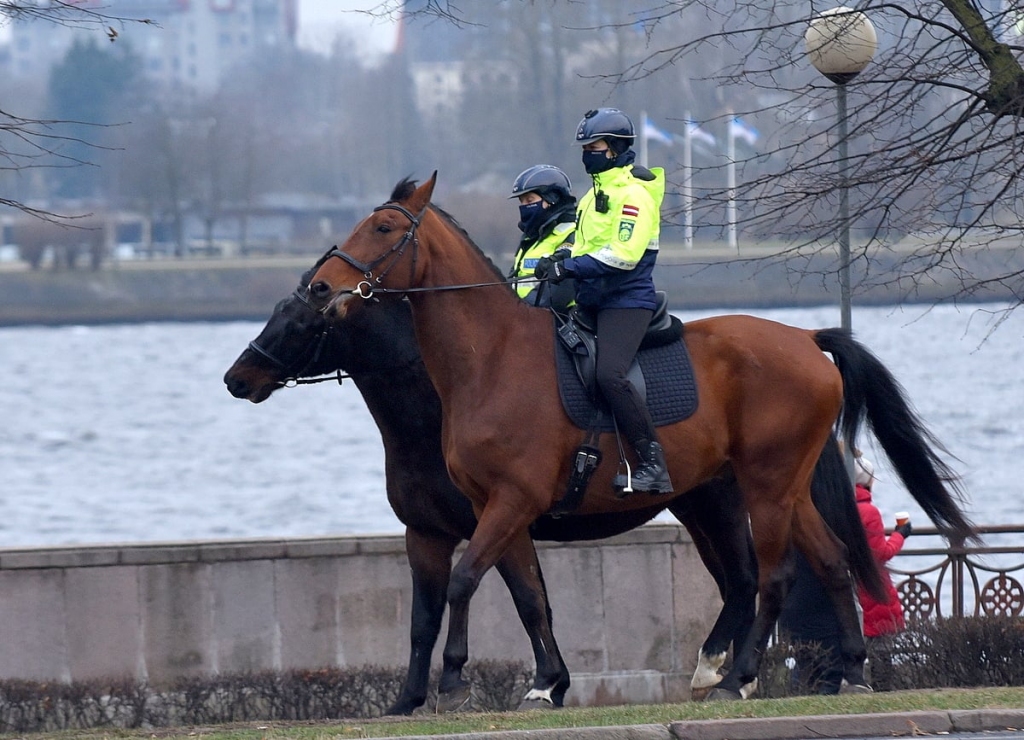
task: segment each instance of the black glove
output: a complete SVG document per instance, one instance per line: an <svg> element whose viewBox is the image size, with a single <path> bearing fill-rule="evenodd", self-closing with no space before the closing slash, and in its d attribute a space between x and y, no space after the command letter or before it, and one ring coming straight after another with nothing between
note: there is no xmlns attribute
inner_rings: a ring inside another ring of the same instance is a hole
<svg viewBox="0 0 1024 740"><path fill-rule="evenodd" d="M555 252L551 255L551 259L556 262L563 261L571 256L571 249L564 245L555 250Z"/></svg>
<svg viewBox="0 0 1024 740"><path fill-rule="evenodd" d="M534 277L542 280L546 279L551 283L557 284L570 276L562 261L554 261L551 257L545 257L538 260L534 273Z"/></svg>
<svg viewBox="0 0 1024 740"><path fill-rule="evenodd" d="M905 539L911 535L913 530L911 523L909 521L905 523L896 527L894 531L902 535Z"/></svg>

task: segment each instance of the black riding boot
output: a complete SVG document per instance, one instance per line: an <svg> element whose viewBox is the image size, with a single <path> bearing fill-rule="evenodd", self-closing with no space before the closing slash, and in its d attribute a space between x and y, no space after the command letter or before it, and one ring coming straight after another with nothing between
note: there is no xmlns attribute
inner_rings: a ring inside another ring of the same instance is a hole
<svg viewBox="0 0 1024 740"><path fill-rule="evenodd" d="M659 442L649 442L645 440L635 446L636 451L640 461L638 466L632 470L631 483L633 491L644 492L654 495L673 493L673 488L668 472L663 450ZM615 480L615 485L625 496L629 491L625 491L626 479L625 475L618 475Z"/></svg>
<svg viewBox="0 0 1024 740"><path fill-rule="evenodd" d="M673 488L668 472L663 449L658 442L649 442L646 446L636 450L640 460L640 466L633 472L632 483L635 490L647 492L653 494L668 494L673 492Z"/></svg>

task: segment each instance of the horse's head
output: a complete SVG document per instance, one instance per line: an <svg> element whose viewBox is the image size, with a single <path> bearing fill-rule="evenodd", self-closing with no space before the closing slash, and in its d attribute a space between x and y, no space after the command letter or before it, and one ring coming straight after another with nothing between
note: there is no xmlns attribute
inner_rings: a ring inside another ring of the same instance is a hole
<svg viewBox="0 0 1024 740"><path fill-rule="evenodd" d="M328 326L322 314L308 303L306 287L312 275L328 259L326 253L315 265L304 273L297 288L292 294L278 302L264 328L241 354L224 376L224 381L232 396L260 403L288 381L302 376L333 371L332 359L325 354Z"/></svg>
<svg viewBox="0 0 1024 740"><path fill-rule="evenodd" d="M354 298L369 298L374 292L393 291L399 292L418 283L422 263L419 253L425 219L432 218L439 223L439 218L428 209L436 180L436 170L428 181L416 188L415 181L404 180L397 185L388 202L376 208L369 216L359 223L343 244L329 253L329 258L319 268L309 283L309 295L311 304L337 318L342 318L348 310L347 304Z"/></svg>
<svg viewBox="0 0 1024 740"><path fill-rule="evenodd" d="M329 252L302 276L299 286L293 293L278 303L264 328L242 353L224 376L224 382L233 396L259 403L292 380L343 371L352 376L380 374L411 366L420 359L413 327L411 311L407 301L383 301L366 310L349 311L344 320L329 324L321 313L309 304L307 286L310 279L329 257Z"/></svg>

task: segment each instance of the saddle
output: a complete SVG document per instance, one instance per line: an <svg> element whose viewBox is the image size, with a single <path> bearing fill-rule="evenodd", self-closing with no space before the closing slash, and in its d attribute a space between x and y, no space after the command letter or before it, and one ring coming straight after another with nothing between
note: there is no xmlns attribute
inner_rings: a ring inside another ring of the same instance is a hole
<svg viewBox="0 0 1024 740"><path fill-rule="evenodd" d="M657 427L680 421L692 415L697 408L698 400L692 366L686 346L682 339L684 328L681 321L668 313L666 293L658 291L658 304L637 355L626 374L647 404ZM596 385L596 362L597 348L594 317L575 307L567 317L556 317L557 348L556 353L560 396L567 415L580 429L589 429L595 426L601 431L613 431L614 425L610 412Z"/></svg>
<svg viewBox="0 0 1024 740"><path fill-rule="evenodd" d="M570 513L579 506L592 473L600 463L601 454L596 441L600 433L615 431L614 418L596 385L596 322L577 307L566 316L555 315L556 347L555 353L560 396L565 412L575 426L588 431L588 438L576 451L567 491L548 513L555 517ZM689 354L682 339L684 328L681 321L667 312L667 294L658 291L658 304L637 355L626 375L646 402L656 426L662 426L684 420L697 410L698 396Z"/></svg>

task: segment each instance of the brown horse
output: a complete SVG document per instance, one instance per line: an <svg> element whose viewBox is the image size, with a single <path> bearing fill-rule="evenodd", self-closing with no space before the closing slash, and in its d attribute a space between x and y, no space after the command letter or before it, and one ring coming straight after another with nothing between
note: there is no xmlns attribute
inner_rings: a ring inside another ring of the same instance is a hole
<svg viewBox="0 0 1024 740"><path fill-rule="evenodd" d="M448 590L449 624L440 692L460 692L466 687L460 673L467 659L468 605L484 573L506 555L530 557L529 525L550 510L566 487L572 454L584 435L563 412L556 381L554 336L550 314L519 301L496 269L451 217L430 204L437 173L426 184L399 183L390 201L374 210L320 268L309 283L310 300L330 317L342 318L378 295L408 294L424 363L442 402L442 447L451 478L471 501L479 522L469 544L453 570ZM867 416L884 451L922 508L944 532L964 538L974 531L945 484L953 479L890 373L870 353L840 330L805 330L747 316L726 316L689 323L684 334L700 393L700 405L691 418L659 429L678 496L717 476L734 477L743 495L758 558L760 606L753 628L717 694L731 696L757 675L761 655L792 577L792 546L801 550L828 587L843 626L842 648L847 686L863 687L864 642L859 628L849 568L867 584L878 586L874 565L852 561L812 504L810 491L814 467L842 411L844 436L853 443L862 417ZM629 512L652 504L648 495L617 499L612 484L618 455L615 439L606 434L601 442L603 456L578 513Z"/></svg>
<svg viewBox="0 0 1024 740"><path fill-rule="evenodd" d="M470 503L450 481L441 450L441 404L422 363L408 301L387 301L333 324L309 306L305 291L310 279L327 255L303 275L299 288L278 303L264 328L226 373L223 380L233 395L259 404L285 385L351 378L362 395L383 438L387 499L406 530L406 546L413 583L410 654L406 679L388 714L407 714L423 704L427 696L430 660L441 626L452 559L458 543L471 538L477 523ZM705 692L719 680L718 672L732 643L738 650L753 623L756 603L756 565L745 513L736 509L741 496L733 480L715 479L689 495L669 501L651 501L650 507L630 512L585 516L541 517L530 528L534 540L579 541L612 536L640 526L667 508L687 528L722 597L724 607L702 647L691 685L695 695ZM552 619L538 559L525 562L506 556L495 566L508 587L532 646L537 647L534 690L524 706L561 706L570 680L568 669L557 654L549 652L541 635L552 630ZM859 521L850 491L844 489L841 464L825 454L815 473L815 504L846 543L857 535L844 530L844 522ZM463 695L443 695L438 712L459 707Z"/></svg>

